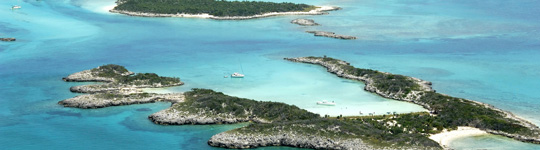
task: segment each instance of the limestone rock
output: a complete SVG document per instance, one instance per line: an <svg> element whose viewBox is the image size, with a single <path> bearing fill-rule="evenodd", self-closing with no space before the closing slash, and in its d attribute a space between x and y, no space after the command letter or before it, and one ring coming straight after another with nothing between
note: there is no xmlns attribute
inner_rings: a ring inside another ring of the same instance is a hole
<svg viewBox="0 0 540 150"><path fill-rule="evenodd" d="M294 19L296 20L292 20L291 23L296 24L303 26L316 26L320 24L316 23L315 22L315 21L311 19Z"/></svg>

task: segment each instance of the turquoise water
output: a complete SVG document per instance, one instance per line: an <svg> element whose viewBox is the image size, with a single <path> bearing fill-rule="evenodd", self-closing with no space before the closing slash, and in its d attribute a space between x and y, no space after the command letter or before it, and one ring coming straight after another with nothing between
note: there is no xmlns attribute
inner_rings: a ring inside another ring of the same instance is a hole
<svg viewBox="0 0 540 150"><path fill-rule="evenodd" d="M180 92L195 88L209 88L232 95L260 100L285 102L321 114L340 115L357 115L359 111L382 113L390 111L407 112L425 111L416 105L383 99L364 91L362 83L340 79L328 73L321 67L284 61L282 57L317 56L326 55L346 60L355 66L418 77L433 82L436 90L442 93L488 103L512 112L540 125L540 119L537 115L540 111L540 51L540 17L539 2L522 0L509 2L503 1L449 1L445 2L389 0L310 0L294 1L320 5L338 5L345 9L322 16L285 16L243 21L219 21L189 18L140 18L106 13L101 7L112 4L115 0L1 0L0 5L0 37L16 37L18 41L12 43L0 42L0 118L0 143L4 149L96 149L147 149L151 148L200 149L211 149L205 142L214 134L244 125L176 126L164 126L154 125L146 119L148 115L168 107L167 103L137 105L91 110L85 110L61 107L55 102L78 95L68 91L69 87L83 83L67 83L60 80L64 75L110 63L120 64L135 72L154 72L162 75L179 77L187 84L180 87L149 90L160 92ZM459 149L489 149L511 145L502 149L540 149L540 146L517 142L497 136L463 138L452 143L452 147ZM307 30L326 30L357 36L359 40L348 41L316 37L303 32ZM312 18L324 26L302 27L288 23L294 18ZM323 99L334 100L339 104L335 107L316 106L315 102ZM247 76L243 79L222 78L226 74L243 71ZM11 5L22 5L21 10L10 10ZM136 111L141 108L150 108L151 111ZM292 149L279 147L264 149Z"/></svg>

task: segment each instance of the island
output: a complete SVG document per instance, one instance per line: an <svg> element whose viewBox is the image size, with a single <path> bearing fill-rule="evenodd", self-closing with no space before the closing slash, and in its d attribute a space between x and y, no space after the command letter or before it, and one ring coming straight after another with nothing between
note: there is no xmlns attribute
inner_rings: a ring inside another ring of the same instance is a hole
<svg viewBox="0 0 540 150"><path fill-rule="evenodd" d="M315 21L311 19L294 19L296 20L292 20L291 23L296 24L303 26L317 26L320 24L316 23L315 22Z"/></svg>
<svg viewBox="0 0 540 150"><path fill-rule="evenodd" d="M16 39L14 38L0 38L0 41L11 42L16 41Z"/></svg>
<svg viewBox="0 0 540 150"><path fill-rule="evenodd" d="M213 19L220 20L241 20L283 15L319 15L328 14L327 11L337 10L341 8L338 7L325 6L320 7L304 4L297 4L284 2L280 3L255 1L241 1L207 0L199 0L195 1L187 0L147 0L143 1L139 0L117 0L116 5L110 12L124 14L132 16L153 17L192 17Z"/></svg>
<svg viewBox="0 0 540 150"><path fill-rule="evenodd" d="M319 65L325 67L327 71L343 78L361 81L366 84L365 90L379 95L386 98L414 103L422 106L429 111L403 114L389 113L377 116L322 116L294 106L279 102L261 101L236 97L212 90L195 88L190 91L182 93L158 94L139 91L140 87L157 87L182 85L183 83L177 78L144 75L140 77L121 66L115 65L106 65L72 74L64 78L65 81L84 82L106 82L100 86L94 85L88 88L79 88L73 92L91 93L58 102L66 107L85 108L100 108L112 106L148 103L159 101L172 102L171 107L152 114L147 118L154 123L162 125L186 125L225 124L248 122L247 126L223 132L212 136L207 142L209 146L228 148L252 148L270 146L286 146L317 149L445 149L444 144L437 140L441 134L446 134L450 131L465 131L471 129L477 129L483 132L504 136L525 142L540 144L540 130L537 126L510 113L496 108L490 105L461 98L457 98L438 93L431 87L432 83L417 78L366 69L357 68L344 61L324 56L316 57L283 58L288 61Z"/></svg>
<svg viewBox="0 0 540 150"><path fill-rule="evenodd" d="M70 88L70 91L80 93L88 93L58 102L58 104L68 107L86 108L101 108L111 106L128 105L132 104L151 103L158 101L165 101L175 103L182 102L184 99L183 93L159 94L142 92L142 88L157 88L183 85L179 78L169 77L161 77L154 73L138 73L136 74L119 65L111 64L100 66L96 68L75 73L63 78L64 81L71 82L106 82L102 84L96 84L76 86Z"/></svg>
<svg viewBox="0 0 540 150"><path fill-rule="evenodd" d="M435 92L431 87L431 82L426 81L416 78L406 76L387 73L369 69L356 68L352 66L348 62L324 56L325 57L313 57L283 58L286 60L319 65L327 68L327 71L343 78L361 81L366 83L365 90L379 95L386 98L414 103L422 106L426 109L430 111L429 117L433 123L426 123L427 129L436 128L440 129L445 128L454 129L458 126L466 126L478 128L492 134L504 136L525 142L540 144L540 129L535 125L508 112L480 102L459 98L453 97Z"/></svg>
<svg viewBox="0 0 540 150"><path fill-rule="evenodd" d="M311 33L315 35L313 36L331 37L329 38L343 39L348 40L357 39L357 37L345 35L340 35L333 33L335 32L319 31L306 31L307 33Z"/></svg>

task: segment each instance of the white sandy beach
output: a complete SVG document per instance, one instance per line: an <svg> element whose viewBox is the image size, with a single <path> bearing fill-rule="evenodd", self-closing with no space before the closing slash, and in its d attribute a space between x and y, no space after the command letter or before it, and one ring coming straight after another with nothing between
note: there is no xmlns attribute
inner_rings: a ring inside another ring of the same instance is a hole
<svg viewBox="0 0 540 150"><path fill-rule="evenodd" d="M113 9L118 5L114 4L110 4L112 5L107 5L101 8L103 9L101 9L103 12L110 13L108 12Z"/></svg>
<svg viewBox="0 0 540 150"><path fill-rule="evenodd" d="M477 128L463 126L459 126L457 130L449 131L445 131L438 134L431 135L429 138L439 143L444 148L448 148L450 142L457 139L465 137L476 136L483 135L487 135L488 133Z"/></svg>

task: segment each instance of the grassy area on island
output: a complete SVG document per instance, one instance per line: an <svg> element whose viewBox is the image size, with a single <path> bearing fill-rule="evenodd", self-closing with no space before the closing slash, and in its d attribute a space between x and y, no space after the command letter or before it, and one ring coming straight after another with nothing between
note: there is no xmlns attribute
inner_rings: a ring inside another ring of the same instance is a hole
<svg viewBox="0 0 540 150"><path fill-rule="evenodd" d="M147 85L160 84L164 86L172 85L180 83L180 78L176 77L165 77L159 76L154 73L138 73L134 75L130 75L128 70L124 67L119 65L111 64L103 65L98 67L91 70L94 75L101 77L114 78L116 82L121 84L140 85Z"/></svg>
<svg viewBox="0 0 540 150"><path fill-rule="evenodd" d="M409 131L410 126L402 125L396 125L388 124L388 122L393 122L387 117L380 117L382 116L373 117L369 116L362 119L347 119L343 118L339 119L331 119L327 118L304 120L285 122L276 122L268 124L251 124L245 127L229 131L229 133L237 133L247 135L267 135L284 134L316 136L331 139L349 139L358 138L376 148L386 148L407 149L411 148L432 149L440 149L439 144L429 139L426 135L419 132Z"/></svg>
<svg viewBox="0 0 540 150"><path fill-rule="evenodd" d="M230 96L224 94L220 92L216 92L212 90L204 89L191 89L193 90L185 93L185 102L173 105L172 108L177 110L194 114L202 114L209 116L231 115L238 118L245 118L249 117L252 118L256 117L270 121L287 121L313 119L320 118L319 114L315 114L299 108L295 106L277 102L264 102Z"/></svg>
<svg viewBox="0 0 540 150"><path fill-rule="evenodd" d="M118 6L113 9L123 11L138 12L162 14L175 14L179 13L192 14L200 14L204 13L216 16L249 16L262 14L272 12L286 12L309 11L315 9L315 6L304 4L297 4L285 2L281 3L254 1L236 1L214 0L118 0L117 2Z"/></svg>

